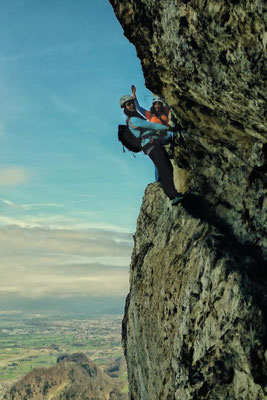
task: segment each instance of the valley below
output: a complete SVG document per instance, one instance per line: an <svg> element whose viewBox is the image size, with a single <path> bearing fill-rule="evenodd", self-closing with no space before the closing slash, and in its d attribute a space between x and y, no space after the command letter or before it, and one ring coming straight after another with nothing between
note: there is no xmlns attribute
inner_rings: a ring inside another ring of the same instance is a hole
<svg viewBox="0 0 267 400"><path fill-rule="evenodd" d="M104 315L93 317L89 317L85 315L77 315L42 313L29 313L25 314L15 310L11 312L0 311L0 399L3 399L5 392L15 383L31 371L37 368L47 368L56 364L57 360L62 354L83 353L99 367L104 370L108 368L114 361L123 357L123 351L121 345L121 315ZM127 391L127 376L126 367L119 371L116 377L125 382L125 387L124 391Z"/></svg>

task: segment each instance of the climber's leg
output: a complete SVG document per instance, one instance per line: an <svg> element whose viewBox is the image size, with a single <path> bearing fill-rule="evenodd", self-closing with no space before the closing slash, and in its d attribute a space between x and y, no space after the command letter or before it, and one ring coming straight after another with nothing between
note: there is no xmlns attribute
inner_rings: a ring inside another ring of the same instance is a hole
<svg viewBox="0 0 267 400"><path fill-rule="evenodd" d="M170 199L174 199L178 194L178 193L174 185L173 176L173 168L166 151L164 147L157 143L156 142L153 146L148 149L147 155L149 155L158 171L160 180L163 188L166 194Z"/></svg>

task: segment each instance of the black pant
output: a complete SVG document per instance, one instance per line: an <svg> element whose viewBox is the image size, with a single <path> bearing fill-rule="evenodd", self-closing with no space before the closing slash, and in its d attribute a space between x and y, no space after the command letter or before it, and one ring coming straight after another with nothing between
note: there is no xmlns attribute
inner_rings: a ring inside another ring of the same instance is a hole
<svg viewBox="0 0 267 400"><path fill-rule="evenodd" d="M167 196L171 199L175 198L177 195L177 191L174 185L173 174L173 168L167 153L165 149L162 145L156 142L152 145L148 145L144 148L144 152L151 158L154 164L158 171L160 179L163 189Z"/></svg>

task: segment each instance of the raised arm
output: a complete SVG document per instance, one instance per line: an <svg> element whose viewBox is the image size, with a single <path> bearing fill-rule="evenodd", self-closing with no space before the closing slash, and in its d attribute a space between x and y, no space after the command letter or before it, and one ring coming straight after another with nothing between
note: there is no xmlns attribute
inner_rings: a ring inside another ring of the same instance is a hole
<svg viewBox="0 0 267 400"><path fill-rule="evenodd" d="M148 110L147 110L140 106L140 105L137 99L136 94L136 88L133 84L131 87L132 94L132 98L133 97L136 110L143 116L149 120L150 120L151 116L151 112Z"/></svg>
<svg viewBox="0 0 267 400"><path fill-rule="evenodd" d="M131 90L133 99L137 98L136 97L136 87L133 85L131 85Z"/></svg>

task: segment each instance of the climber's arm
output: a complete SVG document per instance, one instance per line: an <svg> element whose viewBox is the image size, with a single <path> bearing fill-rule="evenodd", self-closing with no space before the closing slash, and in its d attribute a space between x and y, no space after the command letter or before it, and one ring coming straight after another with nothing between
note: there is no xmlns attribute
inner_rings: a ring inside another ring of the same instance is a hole
<svg viewBox="0 0 267 400"><path fill-rule="evenodd" d="M129 125L134 129L139 129L155 131L168 131L169 127L168 126L156 123L152 123L150 122L137 117L131 117L129 121Z"/></svg>

